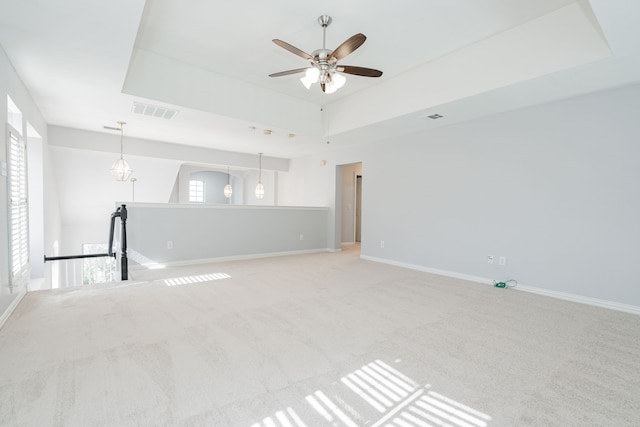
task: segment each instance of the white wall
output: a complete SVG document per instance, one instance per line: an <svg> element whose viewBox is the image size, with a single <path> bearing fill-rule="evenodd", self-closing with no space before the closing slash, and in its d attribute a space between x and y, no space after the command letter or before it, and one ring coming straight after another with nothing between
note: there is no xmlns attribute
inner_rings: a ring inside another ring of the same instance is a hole
<svg viewBox="0 0 640 427"><path fill-rule="evenodd" d="M105 152L65 148L51 146L52 166L58 187L63 190L59 192L59 198L63 236L60 242L60 255L69 255L80 254L82 243L107 243L108 237L110 216L118 204L131 202L133 198L133 183L115 181L110 172L110 168L117 155ZM135 188L135 199L140 202L167 203L181 162L162 159L124 155L134 171L132 177L136 177Z"/></svg>
<svg viewBox="0 0 640 427"><path fill-rule="evenodd" d="M57 255L54 250L54 247L59 247L62 237L62 223L60 211L58 188L54 171L51 150L48 144L45 142L43 148L43 173L44 185L43 189L44 201L44 233L43 252L42 256L45 254L52 256ZM51 287L52 279L51 277L53 265L52 263L45 263L45 279L44 283L46 287Z"/></svg>
<svg viewBox="0 0 640 427"><path fill-rule="evenodd" d="M42 139L28 130L27 136L28 187L29 237L29 246L30 254L29 258L31 270L31 279L42 279L45 275L44 260L43 258L44 252L44 145Z"/></svg>
<svg viewBox="0 0 640 427"><path fill-rule="evenodd" d="M292 196L291 204L323 203L336 187L335 177L330 171L338 165L361 160L366 168L366 189L363 193L363 256L409 265L492 279L515 279L528 286L631 305L640 306L640 193L636 190L640 177L640 86L636 85L502 114L368 145L358 152L348 149L292 160L290 174L282 174L281 186L292 189L296 181L304 182L304 193ZM486 259L488 254L507 257L507 266L489 265ZM327 161L327 167L316 166L323 156ZM334 208L338 202L329 201Z"/></svg>
<svg viewBox="0 0 640 427"><path fill-rule="evenodd" d="M33 127L42 137L46 144L47 136L47 127L38 109L20 78L17 74L2 48L0 46L0 115L2 146L0 150L0 162L6 163L7 143L7 95L9 95L23 114L23 120L21 132L26 137L27 122L31 123ZM5 319L9 309L13 306L19 297L24 294L25 289L11 289L9 285L10 281L9 258L9 244L7 224L8 224L7 185L7 180L6 176L0 176L0 223L6 225L0 228L0 324Z"/></svg>
<svg viewBox="0 0 640 427"><path fill-rule="evenodd" d="M226 166L251 169L257 168L259 156L254 154L227 151L137 138L127 137L125 131L124 144L125 159L129 156L140 156L196 164ZM119 133L94 132L49 125L49 142L54 147L98 151L110 153L119 156L120 144L120 137ZM289 160L282 158L263 156L262 161L263 169L278 171L289 171Z"/></svg>

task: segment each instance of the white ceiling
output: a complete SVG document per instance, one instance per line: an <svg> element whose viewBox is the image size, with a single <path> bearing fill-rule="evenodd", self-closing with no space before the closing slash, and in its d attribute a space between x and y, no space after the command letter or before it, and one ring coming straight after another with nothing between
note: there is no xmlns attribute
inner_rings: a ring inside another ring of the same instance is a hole
<svg viewBox="0 0 640 427"><path fill-rule="evenodd" d="M325 1L317 3L283 0L220 3L207 0L109 0L3 0L0 4L0 42L49 124L101 132L121 119L128 123L124 134L141 138L290 158L354 143L458 122L498 112L639 81L640 77L640 31L636 23L640 16L640 2L633 0L483 0L471 0ZM339 63L380 69L385 73L380 79L348 76L347 84L335 94L326 95L316 86L307 91L298 80L300 75L272 78L268 74L306 66L307 62L270 42L277 37L309 53L322 46L322 30L316 18L324 13L334 17L327 31L327 48L332 49L358 31L367 35L365 44ZM171 121L131 114L133 101L179 109L179 114ZM423 119L434 112L445 116L441 120ZM262 129L273 129L271 136L262 135Z"/></svg>

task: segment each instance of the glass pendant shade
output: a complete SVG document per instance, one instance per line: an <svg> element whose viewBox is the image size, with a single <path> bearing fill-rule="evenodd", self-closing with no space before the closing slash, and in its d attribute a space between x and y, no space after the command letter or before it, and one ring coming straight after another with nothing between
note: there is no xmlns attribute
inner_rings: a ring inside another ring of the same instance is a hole
<svg viewBox="0 0 640 427"><path fill-rule="evenodd" d="M230 183L230 179L229 166L228 169L228 174L227 172L228 181L223 190L223 193L224 195L227 199L231 197L233 192L233 191L232 187Z"/></svg>
<svg viewBox="0 0 640 427"><path fill-rule="evenodd" d="M113 164L111 168L111 172L115 179L119 181L127 181L132 173L133 171L125 159L121 157L120 159L116 160Z"/></svg>
<svg viewBox="0 0 640 427"><path fill-rule="evenodd" d="M132 169L126 161L123 156L123 127L127 122L119 121L121 135L120 142L120 158L113 163L111 168L111 172L115 179L123 182L128 180L133 171Z"/></svg>
<svg viewBox="0 0 640 427"><path fill-rule="evenodd" d="M259 153L259 181L255 189L255 195L258 200L263 199L263 198L265 194L265 190L263 185L261 181L261 174L262 154L264 153Z"/></svg>
<svg viewBox="0 0 640 427"><path fill-rule="evenodd" d="M257 199L263 199L263 198L265 194L265 190L263 185L260 181L256 186L255 191L255 195Z"/></svg>

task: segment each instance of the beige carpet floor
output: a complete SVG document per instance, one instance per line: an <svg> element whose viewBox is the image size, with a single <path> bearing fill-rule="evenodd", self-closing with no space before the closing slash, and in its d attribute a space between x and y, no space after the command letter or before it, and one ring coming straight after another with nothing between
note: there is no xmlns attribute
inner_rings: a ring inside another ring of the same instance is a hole
<svg viewBox="0 0 640 427"><path fill-rule="evenodd" d="M421 427L426 426L640 426L640 316L558 300L511 289L502 289L361 260L355 250L340 252L219 263L134 272L130 283L29 292L0 331L0 426L262 426L266 427L363 426Z"/></svg>

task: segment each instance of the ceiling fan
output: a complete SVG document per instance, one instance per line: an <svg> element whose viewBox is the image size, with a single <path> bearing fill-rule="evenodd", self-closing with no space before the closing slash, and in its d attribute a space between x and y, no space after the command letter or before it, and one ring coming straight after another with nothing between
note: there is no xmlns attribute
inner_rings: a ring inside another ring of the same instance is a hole
<svg viewBox="0 0 640 427"><path fill-rule="evenodd" d="M344 65L337 65L339 61L360 47L366 41L366 36L360 33L356 34L345 41L333 51L326 49L326 28L332 23L332 18L327 15L322 15L317 19L323 30L323 48L313 51L311 55L279 39L272 40L275 44L309 61L312 66L270 74L269 77L279 77L304 72L305 76L300 79L308 90L313 83L319 82L323 92L329 94L334 92L345 84L346 78L340 73L369 77L380 77L384 72L377 70L363 67Z"/></svg>

